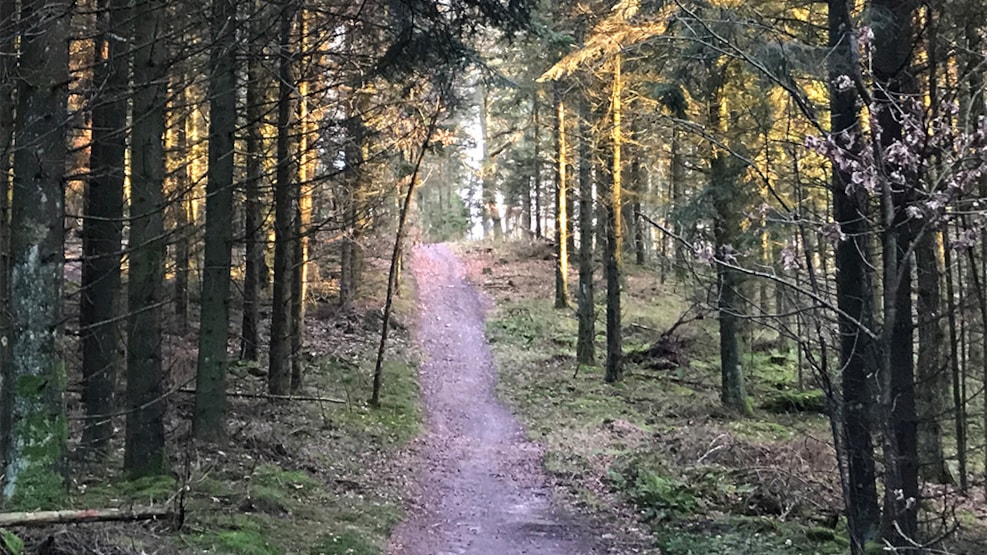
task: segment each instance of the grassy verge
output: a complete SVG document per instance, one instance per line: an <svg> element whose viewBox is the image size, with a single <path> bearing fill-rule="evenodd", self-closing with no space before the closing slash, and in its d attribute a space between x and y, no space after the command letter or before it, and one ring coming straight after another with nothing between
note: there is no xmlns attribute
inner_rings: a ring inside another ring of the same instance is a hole
<svg viewBox="0 0 987 555"><path fill-rule="evenodd" d="M648 369L646 364L629 366L623 382L605 385L601 367L575 365L576 322L573 309L552 308L551 261L531 261L531 253L467 248L473 279L485 287L496 303L488 321L488 333L501 371L501 395L512 404L533 438L545 446L545 467L559 484L569 505L584 513L626 549L651 550L669 555L845 553L848 545L836 517L839 497L826 419L811 412L774 413L760 408L751 419L738 420L720 409L715 339L707 319L682 326L678 335L685 349L683 363L666 370ZM628 277L625 298L625 332L628 351L650 345L689 305L670 288L659 284L653 272L637 268ZM787 408L784 398L793 397L793 403L811 403L794 390L794 360L783 352L767 349L746 358L754 403L770 401ZM598 348L603 348L602 323L598 325Z"/></svg>

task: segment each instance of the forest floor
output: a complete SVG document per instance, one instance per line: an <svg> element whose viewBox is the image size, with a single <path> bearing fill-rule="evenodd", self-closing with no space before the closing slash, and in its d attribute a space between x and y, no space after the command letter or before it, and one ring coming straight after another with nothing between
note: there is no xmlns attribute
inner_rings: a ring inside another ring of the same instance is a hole
<svg viewBox="0 0 987 555"><path fill-rule="evenodd" d="M404 501L413 467L408 445L420 432L421 415L417 371L419 353L412 339L416 295L412 278L402 282L402 293L396 300L385 366L385 382L380 409L369 407L373 367L380 330L387 264L383 254L368 253L361 299L351 312L338 310L335 295L316 269L310 291L312 301L306 318L305 381L298 400L272 401L261 398L266 391L265 363L231 362L228 389L240 395L229 397L228 442L222 446L198 445L188 437L193 397L178 390L194 383L196 336L195 323L186 333L180 333L167 313L165 348L169 371L169 394L166 426L171 474L156 478L129 480L121 474L123 417L113 421L120 432L107 459L96 462L70 458L70 491L63 508L166 506L184 509L184 520L177 530L173 521L97 523L0 530L0 554L79 555L166 555L203 553L237 555L381 555L394 526L404 518ZM73 438L80 437L80 405L77 386L71 386L68 400ZM263 308L262 343L267 344L270 298ZM237 341L231 338L230 355L235 361ZM239 307L234 306L231 323L239 323ZM327 257L322 270L336 267L335 261ZM328 256L315 247L316 261Z"/></svg>
<svg viewBox="0 0 987 555"><path fill-rule="evenodd" d="M484 336L484 302L475 288L467 282L463 265L446 245L429 245L416 248L411 265L419 288L419 317L416 335L425 359L419 370L426 417L426 431L419 441L420 482L412 518L400 525L391 541L390 553L413 555L460 554L495 555L517 554L574 555L597 553L588 530L553 506L551 493L542 470L540 449L526 438L518 422L496 397L497 374L492 354Z"/></svg>
<svg viewBox="0 0 987 555"><path fill-rule="evenodd" d="M617 552L674 555L834 555L848 552L838 474L824 400L809 374L800 379L796 353L773 333L746 326L744 364L754 415L743 419L723 409L719 400L719 369L715 315L705 313L691 286L661 279L657 268L627 264L623 292L625 375L621 383L605 384L602 367L576 364L576 308L554 309L554 256L548 243L474 243L457 246L471 280L492 302L486 329L499 371L498 392L521 421L531 439L543 448L543 463L560 504L585 519ZM944 486L930 493L925 520L930 537L958 525L957 541L942 542L939 553L986 554L985 513L979 488L965 501ZM597 361L604 359L604 285L597 265ZM572 272L569 283L574 292L579 278ZM684 316L685 322L661 339Z"/></svg>

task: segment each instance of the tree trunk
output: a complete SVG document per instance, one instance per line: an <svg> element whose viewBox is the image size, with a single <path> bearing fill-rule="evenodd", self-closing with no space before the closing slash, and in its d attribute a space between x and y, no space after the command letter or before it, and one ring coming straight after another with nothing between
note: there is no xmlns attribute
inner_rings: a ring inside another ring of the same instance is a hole
<svg viewBox="0 0 987 555"><path fill-rule="evenodd" d="M262 15L266 15L259 2L253 1L254 10L259 10L251 22L253 40L248 41L246 108L247 125L245 146L246 152L245 206L244 231L246 255L243 288L243 310L241 332L240 359L257 362L259 353L258 323L259 319L259 292L261 268L264 264L264 219L262 213L261 185L263 180L265 151L263 134L265 111L263 104L267 80L262 62L263 49L260 42L264 36L263 31Z"/></svg>
<svg viewBox="0 0 987 555"><path fill-rule="evenodd" d="M614 61L613 89L611 94L612 130L611 136L612 158L610 189L606 210L606 232L607 236L606 251L606 265L607 297L606 320L607 350L605 380L610 383L622 379L623 367L621 316L621 303L622 239L621 197L622 173L621 151L622 143L621 125L622 109L622 95L621 56L617 55Z"/></svg>
<svg viewBox="0 0 987 555"><path fill-rule="evenodd" d="M10 337L10 269L11 265L10 250L11 227L10 220L11 167L15 117L14 110L17 100L16 96L17 86L16 74L17 54L17 0L0 0L0 21L9 22L6 33L0 34L0 337ZM7 400L1 392L4 388L2 376L6 375L9 359L9 342L0 342L0 402ZM0 432L10 428L3 420L11 412L0 409ZM2 463L5 440L0 439L0 463Z"/></svg>
<svg viewBox="0 0 987 555"><path fill-rule="evenodd" d="M945 334L941 321L942 311L941 307L942 299L939 280L941 273L935 235L927 232L921 238L915 251L917 275L917 309L921 319L918 326L919 348L917 366L917 398L919 471L925 480L936 483L949 484L953 482L946 462L943 445L943 430L942 419L948 412L949 373L942 349L945 343Z"/></svg>
<svg viewBox="0 0 987 555"><path fill-rule="evenodd" d="M101 93L94 104L92 115L92 141L90 149L90 177L86 185L82 238L83 254L80 305L80 339L82 346L83 403L86 417L81 446L84 451L100 459L108 454L108 441L113 435L112 419L107 416L115 410L114 395L118 360L117 311L116 300L121 281L120 268L123 219L124 174L126 144L129 77L129 61L125 45L119 41L108 39L108 33L123 37L131 36L129 25L129 4L118 0L103 0L96 15L100 34L96 39L94 81L100 84Z"/></svg>
<svg viewBox="0 0 987 555"><path fill-rule="evenodd" d="M729 151L715 145L711 148L708 186L714 210L714 232L718 295L718 312L721 366L721 400L726 407L747 416L751 411L746 394L740 348L741 289L742 285L739 273L727 266L735 264L742 232L740 212L742 208L739 201L741 194L737 181L744 170ZM725 131L721 115L723 99L722 94L724 75L710 75L710 89L708 101L708 124L711 130ZM715 66L710 72L726 71Z"/></svg>
<svg viewBox="0 0 987 555"><path fill-rule="evenodd" d="M159 474L166 470L164 447L164 417L166 406L163 383L164 377L161 347L162 335L161 310L166 249L163 220L164 152L165 108L167 94L165 70L167 66L166 49L161 41L167 33L166 6L164 0L142 0L134 9L142 16L135 20L134 43L140 46L134 50L134 113L141 115L134 121L131 157L132 168L131 187L128 294L127 418L124 468L129 476L138 477Z"/></svg>
<svg viewBox="0 0 987 555"><path fill-rule="evenodd" d="M847 189L851 176L834 163L832 189L834 218L848 239L836 244L837 303L839 308L840 354L843 398L842 429L847 451L847 483L845 489L851 550L855 555L866 553L866 544L877 539L880 525L880 511L877 499L876 476L871 419L874 404L868 377L875 368L873 346L865 330L859 327L871 325L873 318L873 289L869 271L869 231L866 217L867 200L861 188ZM834 51L829 67L830 82L853 71L854 63L850 47L852 29L849 8L845 0L829 0L829 44ZM830 93L832 133L840 133L858 129L857 96L854 91L841 91L832 86Z"/></svg>
<svg viewBox="0 0 987 555"><path fill-rule="evenodd" d="M218 443L226 440L226 384L229 313L229 304L234 196L234 136L236 128L236 0L212 0L212 43L210 55L212 72L209 83L209 168L207 184L205 238L196 383L195 415L193 424L195 437L201 440Z"/></svg>
<svg viewBox="0 0 987 555"><path fill-rule="evenodd" d="M579 115L578 175L579 183L579 276L578 309L577 360L580 364L595 365L595 314L593 272L593 253L594 221L592 192L593 190L590 133L588 100L581 96Z"/></svg>
<svg viewBox="0 0 987 555"><path fill-rule="evenodd" d="M966 413L966 401L963 394L959 347L961 340L957 325L958 304L956 300L954 288L954 275L951 248L949 238L948 227L944 226L941 232L941 238L944 248L947 320L950 346L949 357L952 390L953 414L958 470L958 482L961 493L966 494L969 488L967 466Z"/></svg>
<svg viewBox="0 0 987 555"><path fill-rule="evenodd" d="M681 132L676 125L672 130L672 135L670 149L670 191L672 206L672 228L676 236L682 237L684 229L682 223L682 219L677 212L684 205L685 165L683 160ZM686 257L685 248L680 242L676 241L673 248L674 256L674 270L678 276L685 275L686 267Z"/></svg>
<svg viewBox="0 0 987 555"><path fill-rule="evenodd" d="M292 198L290 138L292 130L292 97L293 79L291 63L291 31L294 15L292 6L286 3L281 6L280 25L280 44L277 154L276 181L274 195L275 209L275 245L273 299L269 359L268 390L270 394L284 395L290 392L290 352L291 324L290 311L292 255L291 238L292 224Z"/></svg>
<svg viewBox="0 0 987 555"><path fill-rule="evenodd" d="M569 304L568 279L568 244L569 217L567 210L569 204L567 200L567 147L565 131L565 105L562 95L561 87L559 82L554 82L553 87L554 103L556 108L555 131L557 143L557 158L555 208L556 216L555 228L556 250L555 279L555 308L566 308Z"/></svg>
<svg viewBox="0 0 987 555"><path fill-rule="evenodd" d="M537 87L533 93L532 121L533 129L532 185L532 193L534 197L535 236L539 238L543 237L542 207L541 204L541 165L540 132L540 104L538 91Z"/></svg>
<svg viewBox="0 0 987 555"><path fill-rule="evenodd" d="M65 0L23 0L21 11L21 28L31 30L21 36L15 128L17 147L13 160L14 177L11 210L11 228L19 231L11 236L11 297L10 364L4 371L1 409L4 413L5 468L2 498L12 506L57 507L65 496L63 462L68 434L63 396L66 377L57 342L61 331L61 301L64 251L63 220L64 213L63 194L66 157L68 61L68 30L72 4Z"/></svg>
<svg viewBox="0 0 987 555"><path fill-rule="evenodd" d="M917 426L914 373L911 259L907 254L915 237L914 222L905 211L913 200L917 177L908 170L885 161L882 197L884 285L884 329L882 333L882 366L881 371L883 416L886 420L884 437L885 487L882 531L885 541L896 547L910 548L919 538L917 516L921 500L918 481ZM922 118L921 114L914 113L907 106L908 99L914 97L918 89L911 66L914 32L912 24L915 8L912 0L874 0L871 7L875 33L873 64L875 82L875 101L884 107L876 113L881 126L880 145L882 151L904 136L902 118ZM899 171L904 177L904 187L891 182L891 171Z"/></svg>
<svg viewBox="0 0 987 555"><path fill-rule="evenodd" d="M298 83L299 97L298 109L299 119L299 147L298 184L295 191L293 230L293 251L291 311L291 391L298 391L301 387L304 373L302 352L305 330L305 300L307 288L308 272L309 230L312 208L312 181L315 177L315 168L317 157L315 138L317 130L309 115L309 81L303 76ZM309 48L307 33L308 25L306 12L302 10L299 14L300 40L300 52L307 52Z"/></svg>
<svg viewBox="0 0 987 555"><path fill-rule="evenodd" d="M491 149L489 128L491 120L489 91L487 85L481 85L481 103L480 126L482 141L482 154L481 171L483 215L485 235L499 240L503 233L495 183L496 165L490 154Z"/></svg>
<svg viewBox="0 0 987 555"><path fill-rule="evenodd" d="M190 252L190 236L195 216L192 210L192 191L193 175L190 161L183 159L179 177L179 188L176 212L176 235L174 252L175 260L174 306L179 331L184 337L189 331L189 282L191 253ZM176 130L176 149L182 153L191 153L188 137L188 128L191 118L186 118L183 122L179 123ZM181 83L185 83L187 77L183 72ZM186 94L186 101L191 100L191 95Z"/></svg>
<svg viewBox="0 0 987 555"><path fill-rule="evenodd" d="M631 151L631 163L629 171L629 188L632 192L632 202L626 203L627 215L625 219L628 223L634 239L633 250L635 257L635 264L640 266L645 264L646 258L643 222L634 215L642 211L642 197L644 178L642 167L642 158L643 150L640 145L641 137L636 119L632 119L633 147Z"/></svg>

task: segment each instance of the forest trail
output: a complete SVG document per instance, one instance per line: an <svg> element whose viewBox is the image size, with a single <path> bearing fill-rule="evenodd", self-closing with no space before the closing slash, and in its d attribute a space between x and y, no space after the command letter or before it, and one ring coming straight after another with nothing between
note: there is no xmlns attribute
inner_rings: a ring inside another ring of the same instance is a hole
<svg viewBox="0 0 987 555"><path fill-rule="evenodd" d="M587 532L553 507L540 462L540 451L536 445L527 440L520 425L495 396L497 374L490 348L484 337L484 306L478 291L466 281L463 265L446 245L427 245L416 248L411 266L419 288L420 313L417 337L426 357L419 370L426 415L426 431L420 445L419 494L408 520L399 525L392 538L389 552L396 555L440 555L463 554L492 555L538 554L543 555L589 555L597 552L586 540Z"/></svg>

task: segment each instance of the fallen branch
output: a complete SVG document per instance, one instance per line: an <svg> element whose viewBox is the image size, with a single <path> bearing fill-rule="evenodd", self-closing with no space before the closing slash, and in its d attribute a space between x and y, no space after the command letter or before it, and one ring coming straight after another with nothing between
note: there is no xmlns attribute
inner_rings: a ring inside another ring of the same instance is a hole
<svg viewBox="0 0 987 555"><path fill-rule="evenodd" d="M137 507L128 509L91 509L48 511L20 512L0 513L0 527L23 526L33 526L80 523L119 521L138 521L160 519L172 519L174 515L172 508L162 507Z"/></svg>
<svg viewBox="0 0 987 555"><path fill-rule="evenodd" d="M227 392L226 397L273 400L280 401L295 401L322 402L338 404L347 404L347 401L341 399L321 397L293 395L283 395L260 393L234 392ZM176 390L180 393L191 394L195 394L196 390L192 388L183 388Z"/></svg>

